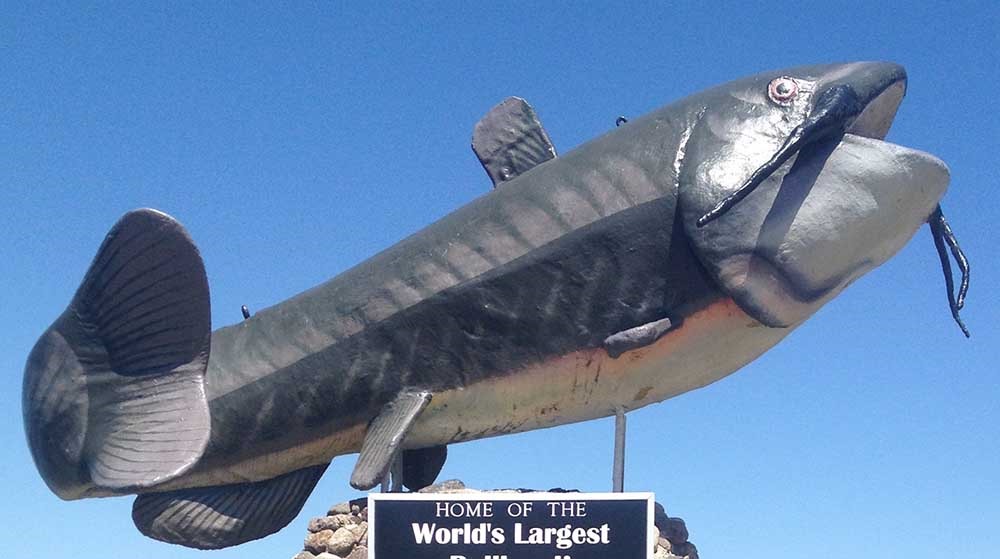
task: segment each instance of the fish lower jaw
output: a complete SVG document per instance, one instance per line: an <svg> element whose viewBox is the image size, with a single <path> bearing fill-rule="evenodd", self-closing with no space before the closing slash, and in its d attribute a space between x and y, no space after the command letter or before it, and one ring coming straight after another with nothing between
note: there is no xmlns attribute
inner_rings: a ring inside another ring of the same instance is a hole
<svg viewBox="0 0 1000 559"><path fill-rule="evenodd" d="M740 253L721 260L718 265L718 274L729 288L730 294L742 310L766 326L784 328L799 324L814 313L825 302L825 298L805 298L800 295L794 284L789 278L767 259L753 253Z"/></svg>

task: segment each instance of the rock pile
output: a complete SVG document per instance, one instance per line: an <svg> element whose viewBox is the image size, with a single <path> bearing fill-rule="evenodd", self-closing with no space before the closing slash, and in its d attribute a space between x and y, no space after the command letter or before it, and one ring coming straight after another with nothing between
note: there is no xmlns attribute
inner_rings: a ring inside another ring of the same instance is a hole
<svg viewBox="0 0 1000 559"><path fill-rule="evenodd" d="M333 506L324 517L315 518L310 521L303 548L293 559L368 559L367 543L368 519L367 499L361 498ZM656 503L654 522L657 535L654 559L698 559L697 549L688 539L688 532L683 519L668 517L663 507ZM475 493L480 491L467 488L460 480L450 480L421 490L420 493ZM559 493L565 490L550 490Z"/></svg>

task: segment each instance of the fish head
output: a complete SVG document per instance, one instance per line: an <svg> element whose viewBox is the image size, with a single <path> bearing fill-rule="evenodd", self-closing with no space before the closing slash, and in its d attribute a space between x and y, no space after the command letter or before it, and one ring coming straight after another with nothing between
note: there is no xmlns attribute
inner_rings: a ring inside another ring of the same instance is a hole
<svg viewBox="0 0 1000 559"><path fill-rule="evenodd" d="M864 62L803 67L761 74L712 89L694 100L697 116L678 157L679 204L685 227L699 258L719 284L747 313L768 326L785 327L800 323L857 278L880 265L901 249L935 210L949 183L947 166L932 155L883 141L907 87L904 68L892 63Z"/></svg>

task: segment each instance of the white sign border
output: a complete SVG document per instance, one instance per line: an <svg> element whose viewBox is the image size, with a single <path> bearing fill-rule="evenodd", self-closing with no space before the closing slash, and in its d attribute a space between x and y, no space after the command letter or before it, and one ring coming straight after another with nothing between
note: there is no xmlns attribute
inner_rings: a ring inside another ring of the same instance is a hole
<svg viewBox="0 0 1000 559"><path fill-rule="evenodd" d="M578 500L583 501L598 500L645 500L647 504L647 532L646 559L654 559L656 541L654 533L655 497L653 492L593 493L512 491L482 491L446 493L372 493L367 496L368 517L368 559L375 559L375 540L374 536L375 518L375 501L492 501L500 500L549 501L559 501Z"/></svg>

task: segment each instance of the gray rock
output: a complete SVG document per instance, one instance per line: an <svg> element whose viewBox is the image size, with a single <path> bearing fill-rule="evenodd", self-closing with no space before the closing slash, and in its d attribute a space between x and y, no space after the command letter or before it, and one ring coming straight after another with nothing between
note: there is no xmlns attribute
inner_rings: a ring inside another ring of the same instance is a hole
<svg viewBox="0 0 1000 559"><path fill-rule="evenodd" d="M345 526L338 529L334 532L326 542L326 551L343 557L350 553L358 539L353 531L349 528Z"/></svg>
<svg viewBox="0 0 1000 559"><path fill-rule="evenodd" d="M429 486L419 490L419 493L445 493L460 492L467 489L464 483L459 480L447 480L441 483Z"/></svg>
<svg viewBox="0 0 1000 559"><path fill-rule="evenodd" d="M356 505L359 509L367 507L368 501L367 497L364 497L355 499L349 501L350 506L352 511Z"/></svg>
<svg viewBox="0 0 1000 559"><path fill-rule="evenodd" d="M301 551L291 559L317 559L317 557L312 553L308 551Z"/></svg>
<svg viewBox="0 0 1000 559"><path fill-rule="evenodd" d="M328 552L324 552L316 556L316 559L343 559L343 558L337 555Z"/></svg>
<svg viewBox="0 0 1000 559"><path fill-rule="evenodd" d="M359 545L344 559L368 559L368 551L367 547L363 545Z"/></svg>
<svg viewBox="0 0 1000 559"><path fill-rule="evenodd" d="M366 521L361 524L353 524L342 527L350 532L354 537L354 542L359 542L367 536L367 531L368 525Z"/></svg>
<svg viewBox="0 0 1000 559"><path fill-rule="evenodd" d="M333 516L341 514L351 514L351 502L345 502L337 504L330 508L328 512L328 516Z"/></svg>
<svg viewBox="0 0 1000 559"><path fill-rule="evenodd" d="M324 530L331 529L330 520L333 517L326 516L324 517L319 517L311 519L307 525L307 529L309 532L316 533Z"/></svg>
<svg viewBox="0 0 1000 559"><path fill-rule="evenodd" d="M326 551L326 542L332 537L334 533L332 530L324 530L314 533L309 533L306 537L304 543L304 549L315 554L319 554Z"/></svg>
<svg viewBox="0 0 1000 559"><path fill-rule="evenodd" d="M340 514L330 516L315 518L309 521L308 530L312 532L318 532L324 530L334 530L347 525L357 524L361 520L349 514Z"/></svg>

